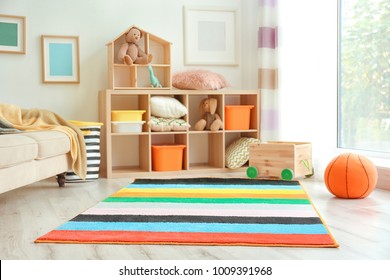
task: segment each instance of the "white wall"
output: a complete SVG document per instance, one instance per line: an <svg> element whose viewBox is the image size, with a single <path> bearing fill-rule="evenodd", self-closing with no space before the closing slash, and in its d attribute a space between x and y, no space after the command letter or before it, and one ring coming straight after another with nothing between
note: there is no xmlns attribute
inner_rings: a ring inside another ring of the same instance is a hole
<svg viewBox="0 0 390 280"><path fill-rule="evenodd" d="M21 0L1 0L0 5L0 14L27 16L27 55L21 55L0 53L0 103L13 103L25 108L37 107L51 110L68 119L77 119L93 121L98 119L98 91L107 88L108 83L107 72L106 43L113 39L133 24L172 43L172 61L173 71L181 70L188 67L183 66L183 19L182 10L185 5L228 7L237 7L241 12L241 5L246 5L239 0L199 0L195 2L190 0L144 0L140 1L120 0ZM42 84L41 47L40 39L41 35L74 35L80 37L80 52L81 80L80 84ZM197 67L221 73L229 80L234 88L253 88L253 82L256 77L256 72L251 79L246 72L244 83L241 72L245 68L242 63L237 67ZM240 57L244 62L250 61L249 52L243 48ZM252 38L246 29L240 26L239 37ZM256 36L255 26L249 30ZM246 22L251 18L243 17Z"/></svg>
<svg viewBox="0 0 390 280"><path fill-rule="evenodd" d="M241 42L240 67L201 67L223 74L236 89L252 89L257 87L257 0L164 0L146 0L140 1L118 0L33 0L1 0L0 5L0 14L23 15L27 17L27 55L0 54L0 102L17 104L23 107L38 107L53 110L66 118L86 120L97 120L98 109L97 98L98 91L107 87L106 43L132 25L136 25L172 43L172 62L174 71L186 68L183 64L183 21L182 10L184 5L236 7L240 10L241 20L239 38ZM313 145L313 157L317 175L321 176L326 165L333 156L336 145L337 103L337 1L321 0L279 0L279 81L280 89L278 95L270 101L278 103L280 117L278 139L267 140L302 141L310 141ZM50 35L80 35L81 83L77 85L60 85L42 84L41 79L41 51L40 38L41 34Z"/></svg>

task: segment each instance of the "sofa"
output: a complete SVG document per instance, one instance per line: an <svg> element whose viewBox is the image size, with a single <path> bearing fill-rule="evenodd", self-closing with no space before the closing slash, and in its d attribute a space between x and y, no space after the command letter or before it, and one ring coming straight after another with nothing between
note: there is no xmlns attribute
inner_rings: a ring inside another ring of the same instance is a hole
<svg viewBox="0 0 390 280"><path fill-rule="evenodd" d="M60 187L65 185L65 172L72 169L72 158L70 154L71 144L69 137L64 132L53 130L42 130L7 134L0 134L0 194L19 187L33 183L57 175L57 181Z"/></svg>

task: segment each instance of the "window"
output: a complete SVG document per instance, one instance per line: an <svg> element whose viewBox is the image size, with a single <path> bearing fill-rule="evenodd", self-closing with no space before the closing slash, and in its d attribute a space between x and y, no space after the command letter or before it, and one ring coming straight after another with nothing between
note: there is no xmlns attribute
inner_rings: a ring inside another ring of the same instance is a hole
<svg viewBox="0 0 390 280"><path fill-rule="evenodd" d="M338 148L363 150L382 154L389 159L390 155L390 23L390 0L339 0L339 64L338 101Z"/></svg>

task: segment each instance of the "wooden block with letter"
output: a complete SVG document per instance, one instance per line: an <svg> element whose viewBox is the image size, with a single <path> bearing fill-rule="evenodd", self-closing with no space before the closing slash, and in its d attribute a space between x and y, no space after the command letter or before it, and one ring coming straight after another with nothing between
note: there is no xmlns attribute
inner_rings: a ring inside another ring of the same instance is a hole
<svg viewBox="0 0 390 280"><path fill-rule="evenodd" d="M311 143L305 142L268 142L266 143L250 144L249 149L249 166L247 170L247 174L249 178L262 177L279 177L286 180L291 180L295 178L313 175L312 158L312 152Z"/></svg>

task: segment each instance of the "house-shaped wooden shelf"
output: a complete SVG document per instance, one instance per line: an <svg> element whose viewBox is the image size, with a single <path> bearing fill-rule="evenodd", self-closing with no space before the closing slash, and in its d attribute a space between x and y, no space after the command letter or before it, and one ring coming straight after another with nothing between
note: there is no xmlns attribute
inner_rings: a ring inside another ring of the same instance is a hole
<svg viewBox="0 0 390 280"><path fill-rule="evenodd" d="M107 43L108 51L108 64L109 86L112 89L171 89L171 43L148 32L136 26L132 26L113 40ZM119 49L125 42L125 36L131 28L138 28L142 33L142 38L140 41L139 46L145 53L154 55L151 64L154 74L159 80L162 87L152 87L149 74L148 65L137 64L129 65L125 64L117 58Z"/></svg>

